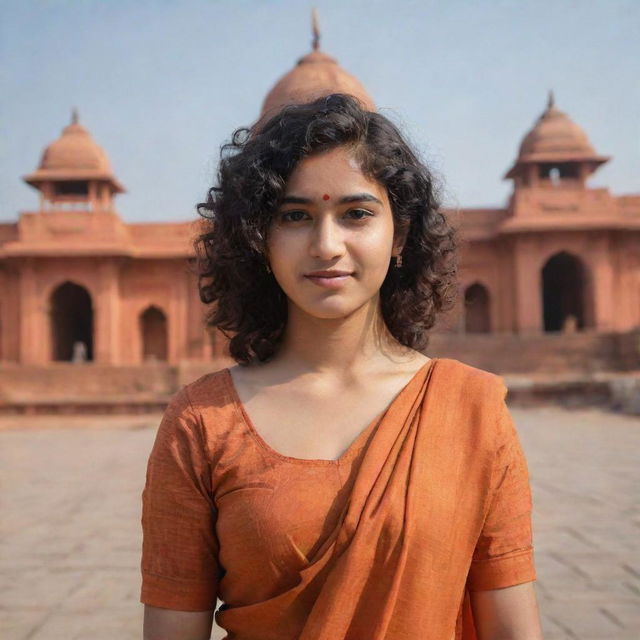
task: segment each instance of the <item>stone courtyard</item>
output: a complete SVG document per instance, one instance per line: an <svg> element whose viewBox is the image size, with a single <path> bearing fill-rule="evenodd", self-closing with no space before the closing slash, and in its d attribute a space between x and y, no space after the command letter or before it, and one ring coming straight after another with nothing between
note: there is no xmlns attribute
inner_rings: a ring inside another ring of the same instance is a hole
<svg viewBox="0 0 640 640"><path fill-rule="evenodd" d="M159 414L127 417L0 417L0 477L2 518L0 522L0 636L5 640L130 640L142 638L143 605L139 602L140 502L147 460L160 418ZM640 535L639 482L640 418L591 409L568 410L550 407L512 409L529 463L534 501L534 541L538 578L536 586L546 640L569 639L636 640L640 629ZM213 639L225 637L214 624Z"/></svg>

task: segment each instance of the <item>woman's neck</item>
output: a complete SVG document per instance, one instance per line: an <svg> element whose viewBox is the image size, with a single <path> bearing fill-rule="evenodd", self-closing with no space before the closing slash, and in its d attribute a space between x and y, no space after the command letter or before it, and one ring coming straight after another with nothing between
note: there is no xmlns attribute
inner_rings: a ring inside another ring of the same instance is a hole
<svg viewBox="0 0 640 640"><path fill-rule="evenodd" d="M329 374L350 372L354 374L379 368L386 362L398 363L412 361L418 352L399 343L390 333L381 315L378 300L375 299L353 312L350 316L336 319L324 319L311 316L296 308L290 308L285 335L276 355L272 361L295 371L323 373Z"/></svg>

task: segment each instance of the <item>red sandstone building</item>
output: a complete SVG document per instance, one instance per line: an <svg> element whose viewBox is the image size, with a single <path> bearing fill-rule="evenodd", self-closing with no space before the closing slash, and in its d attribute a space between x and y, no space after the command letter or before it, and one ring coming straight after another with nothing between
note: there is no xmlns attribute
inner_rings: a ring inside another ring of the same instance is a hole
<svg viewBox="0 0 640 640"><path fill-rule="evenodd" d="M457 219L464 242L461 252L461 291L459 308L437 330L428 353L437 352L494 370L528 371L547 354L546 367L580 368L588 358L602 368L637 368L636 337L640 324L640 195L614 196L605 188L589 188L588 179L608 158L595 152L584 131L554 104L553 96L521 143L515 160L504 176L514 184L506 207L448 212ZM170 366L185 362L224 362L225 339L215 331L212 336L203 327L203 310L190 264L195 223L124 223L117 214L113 198L125 190L112 171L107 155L73 114L72 121L44 151L37 170L22 178L40 194L37 210L20 213L17 222L0 224L0 366L45 365L74 358L112 367L166 361ZM317 34L313 50L279 81L265 99L261 116L287 104L337 90L355 94L373 109L375 105L360 83L317 47ZM581 362L554 358L566 346Z"/></svg>

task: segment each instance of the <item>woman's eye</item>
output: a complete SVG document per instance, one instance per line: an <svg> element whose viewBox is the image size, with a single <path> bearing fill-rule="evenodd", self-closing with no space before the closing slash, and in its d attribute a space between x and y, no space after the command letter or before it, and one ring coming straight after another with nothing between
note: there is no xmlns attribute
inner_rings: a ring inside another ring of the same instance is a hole
<svg viewBox="0 0 640 640"><path fill-rule="evenodd" d="M301 218L296 218L297 215L305 216L305 212L298 210L291 210L282 213L281 219L287 221L287 220L295 222L301 220Z"/></svg>
<svg viewBox="0 0 640 640"><path fill-rule="evenodd" d="M366 210L362 209L352 209L347 212L349 214L365 214L361 216L358 216L354 219L359 220L363 220L367 217L373 216L374 215L370 212Z"/></svg>
<svg viewBox="0 0 640 640"><path fill-rule="evenodd" d="M281 213L280 217L281 221L296 222L302 221L307 212L300 210L289 210ZM368 217L375 215L365 209L351 209L346 212L345 216L349 217L353 220L361 221Z"/></svg>

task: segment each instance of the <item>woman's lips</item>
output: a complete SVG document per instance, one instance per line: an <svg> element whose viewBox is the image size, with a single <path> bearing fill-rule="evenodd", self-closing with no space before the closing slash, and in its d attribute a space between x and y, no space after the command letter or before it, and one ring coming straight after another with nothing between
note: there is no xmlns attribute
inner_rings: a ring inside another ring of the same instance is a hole
<svg viewBox="0 0 640 640"><path fill-rule="evenodd" d="M336 289L341 287L351 276L351 274L347 275L339 276L332 277L320 276L304 276L315 284L319 286L331 289Z"/></svg>

